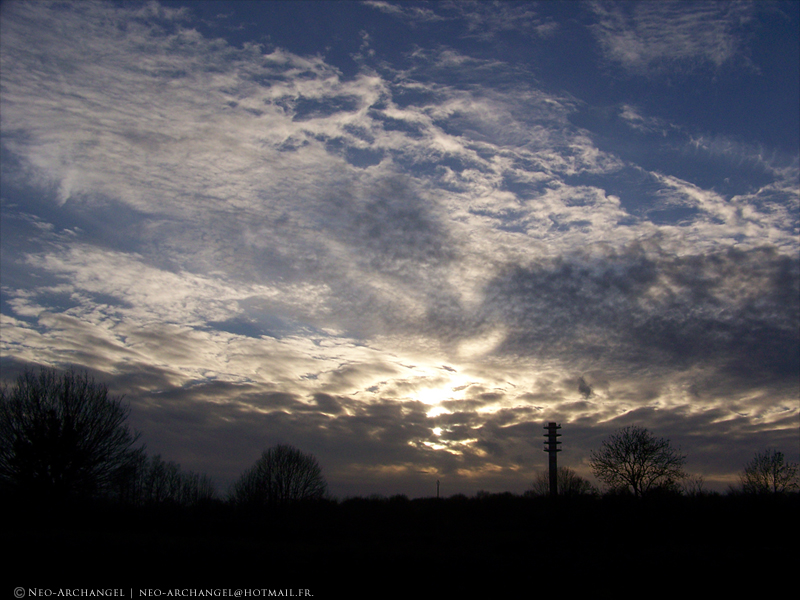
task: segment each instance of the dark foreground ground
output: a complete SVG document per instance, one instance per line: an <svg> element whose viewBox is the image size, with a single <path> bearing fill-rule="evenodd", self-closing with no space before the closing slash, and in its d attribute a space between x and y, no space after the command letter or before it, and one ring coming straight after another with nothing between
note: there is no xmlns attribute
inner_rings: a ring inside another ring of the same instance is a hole
<svg viewBox="0 0 800 600"><path fill-rule="evenodd" d="M332 598L571 597L575 594L657 597L676 591L694 597L754 588L772 598L788 582L794 587L799 560L800 495L761 498L742 496L671 497L638 501L621 497L553 501L501 494L478 498L420 499L355 499L317 503L269 513L249 514L235 511L221 502L189 509L173 506L127 508L105 505L58 507L6 501L3 512L3 546L13 552L2 568L5 597L62 597L113 587L123 597L303 597Z"/></svg>

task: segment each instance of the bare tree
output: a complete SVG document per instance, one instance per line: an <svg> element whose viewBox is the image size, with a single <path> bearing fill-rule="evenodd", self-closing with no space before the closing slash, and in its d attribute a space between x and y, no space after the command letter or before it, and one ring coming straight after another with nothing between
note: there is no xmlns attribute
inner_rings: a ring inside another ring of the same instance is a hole
<svg viewBox="0 0 800 600"><path fill-rule="evenodd" d="M109 397L107 385L95 382L86 372L60 371L41 367L38 373L28 369L20 375L12 389L0 388L0 480L16 489L50 497L105 493L137 455L133 447L138 437L125 424L130 409L118 398Z"/></svg>
<svg viewBox="0 0 800 600"><path fill-rule="evenodd" d="M797 489L800 485L798 481L799 464L787 462L782 452L767 448L764 452L757 452L754 457L746 466L744 470L740 475L742 490L747 493L781 493Z"/></svg>
<svg viewBox="0 0 800 600"><path fill-rule="evenodd" d="M708 494L705 489L705 480L703 476L698 474L687 474L681 482L681 489L684 495L690 497L700 497Z"/></svg>
<svg viewBox="0 0 800 600"><path fill-rule="evenodd" d="M318 462L313 455L306 454L289 445L277 445L265 451L257 462L241 476L232 488L231 497L237 505L272 507L300 500L321 499L326 493L327 485Z"/></svg>
<svg viewBox="0 0 800 600"><path fill-rule="evenodd" d="M191 506L214 499L216 496L216 489L212 479L207 474L199 474L192 471L182 473L181 478L182 483L181 492L181 504Z"/></svg>
<svg viewBox="0 0 800 600"><path fill-rule="evenodd" d="M179 502L179 497L181 485L180 467L174 462L167 462L161 459L160 455L155 455L148 460L139 474L142 500L146 503L161 503L167 501Z"/></svg>
<svg viewBox="0 0 800 600"><path fill-rule="evenodd" d="M600 450L591 452L590 464L596 477L615 490L626 489L639 497L655 489L674 488L685 475L683 468L687 458L669 444L669 440L656 437L644 427L628 426L617 431L604 441Z"/></svg>
<svg viewBox="0 0 800 600"><path fill-rule="evenodd" d="M557 489L558 495L563 496L593 495L597 493L597 489L586 479L578 475L575 471L568 467L563 466L558 468L557 473ZM538 496L550 496L550 490L549 473L546 471L539 471L535 477L531 488L529 491L531 495Z"/></svg>
<svg viewBox="0 0 800 600"><path fill-rule="evenodd" d="M131 504L148 505L168 502L186 506L191 506L213 499L216 493L212 480L206 475L182 470L178 463L164 461L159 454L148 458L142 452L131 468L127 470L121 481L119 495L122 500Z"/></svg>

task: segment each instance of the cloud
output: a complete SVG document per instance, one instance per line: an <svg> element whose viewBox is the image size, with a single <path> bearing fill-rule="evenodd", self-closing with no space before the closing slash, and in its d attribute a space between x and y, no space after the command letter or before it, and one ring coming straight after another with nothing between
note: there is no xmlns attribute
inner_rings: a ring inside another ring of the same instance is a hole
<svg viewBox="0 0 800 600"><path fill-rule="evenodd" d="M422 3L369 1L364 4L383 13L402 19L413 26L417 26L442 21L458 22L464 29L463 36L476 38L485 41L493 40L504 34L517 33L537 38L546 38L554 34L558 29L558 24L550 19L540 17L529 2L494 2L490 3L460 0L455 2Z"/></svg>
<svg viewBox="0 0 800 600"><path fill-rule="evenodd" d="M732 2L727 3L703 2L689 5L679 2L653 2L619 3L591 2L590 8L600 21L590 26L606 58L619 64L632 74L651 74L674 69L693 69L709 65L715 69L736 59L746 60L746 27L753 17L754 6L750 3Z"/></svg>
<svg viewBox="0 0 800 600"><path fill-rule="evenodd" d="M595 256L577 255L570 259L564 257L529 268L515 268L495 279L486 295L487 318L502 320L512 331L503 343L503 351L560 358L567 364L627 364L631 367L679 369L706 363L740 377L752 376L756 382L768 374L780 381L798 377L796 348L800 301L800 266L795 258L779 255L772 247L745 251L730 249L706 255L673 256L657 247L635 244L621 252Z"/></svg>
<svg viewBox="0 0 800 600"><path fill-rule="evenodd" d="M578 382L578 390L582 396L586 398L590 397L593 392L592 388L586 381L583 377L579 377Z"/></svg>
<svg viewBox="0 0 800 600"><path fill-rule="evenodd" d="M466 1L449 3L448 7L453 9L466 24L468 35L486 41L494 39L499 36L513 32L520 33L534 37L546 38L554 34L558 27L556 22L539 16L530 3L522 2L495 2L491 3Z"/></svg>
<svg viewBox="0 0 800 600"><path fill-rule="evenodd" d="M372 1L368 0L363 4L390 15L403 18L413 23L423 23L444 20L445 18L438 15L432 10L423 6L416 5L412 5L408 3L394 3L383 1Z"/></svg>

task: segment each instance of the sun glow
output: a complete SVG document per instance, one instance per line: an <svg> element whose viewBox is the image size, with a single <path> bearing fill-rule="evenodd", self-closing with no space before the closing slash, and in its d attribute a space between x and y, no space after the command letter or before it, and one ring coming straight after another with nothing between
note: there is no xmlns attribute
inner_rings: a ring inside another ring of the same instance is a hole
<svg viewBox="0 0 800 600"><path fill-rule="evenodd" d="M438 387L433 388L425 388L417 391L417 398L422 402L426 404L437 404L447 398L447 394L448 392L446 388Z"/></svg>
<svg viewBox="0 0 800 600"><path fill-rule="evenodd" d="M440 439L433 441L423 441L422 445L433 450L442 450L454 455L462 455L467 446L471 445L478 441L476 437L471 439L459 440L450 440ZM432 432L439 438L445 430L441 428L437 427L432 429Z"/></svg>
<svg viewBox="0 0 800 600"><path fill-rule="evenodd" d="M429 418L434 418L441 415L446 414L452 414L452 412L444 407L443 406L437 405L427 412L426 415Z"/></svg>
<svg viewBox="0 0 800 600"><path fill-rule="evenodd" d="M443 369L437 369L434 376L425 376L426 382L416 389L415 393L417 398L422 402L426 404L438 404L443 401L450 400L463 399L465 390L469 387L471 382L464 376L456 372L449 372L443 373Z"/></svg>

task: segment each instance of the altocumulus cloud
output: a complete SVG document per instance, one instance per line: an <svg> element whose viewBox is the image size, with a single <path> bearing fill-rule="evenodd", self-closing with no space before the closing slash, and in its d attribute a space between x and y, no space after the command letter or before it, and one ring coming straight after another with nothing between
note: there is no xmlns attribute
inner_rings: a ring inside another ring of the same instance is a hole
<svg viewBox="0 0 800 600"><path fill-rule="evenodd" d="M346 71L332 57L259 40L226 40L198 20L191 4L17 3L2 8L2 361L6 380L25 363L85 365L132 402L132 421L155 452L228 483L271 443L291 443L318 456L335 493L430 493L439 477L450 491L524 489L543 463L541 423L558 419L569 433L569 464L585 475L588 453L613 427L641 423L677 440L707 479L723 486L752 452L753 440L787 449L797 438L799 368L798 156L779 145L771 149L663 112L635 93L610 101L541 81L528 63L513 61L496 39L523 44L537 56L576 33L575 21L526 3L503 5L520 20L498 19L480 3L422 5L375 2L349 6L358 27ZM748 6L589 3L580 7L581 37L608 78L621 82L739 70L755 78L760 70L748 47L757 11ZM391 55L375 33L390 25L419 36ZM438 26L453 36L436 45L421 43Z"/></svg>

